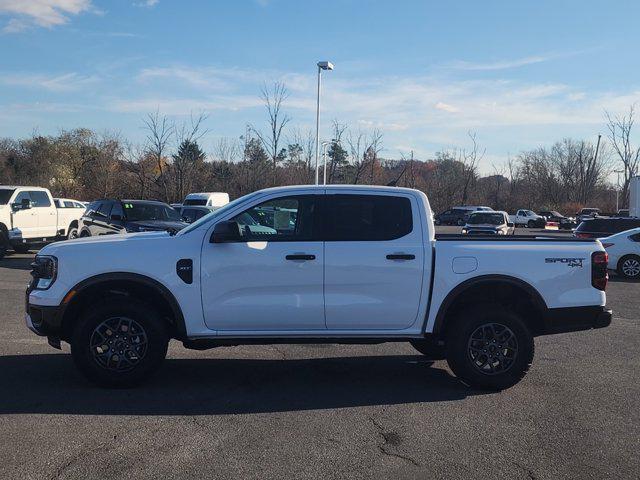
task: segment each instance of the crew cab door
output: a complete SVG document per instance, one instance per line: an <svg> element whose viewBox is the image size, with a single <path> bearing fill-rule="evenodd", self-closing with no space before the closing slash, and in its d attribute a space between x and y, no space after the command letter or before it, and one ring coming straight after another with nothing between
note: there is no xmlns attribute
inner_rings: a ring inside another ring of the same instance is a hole
<svg viewBox="0 0 640 480"><path fill-rule="evenodd" d="M416 197L408 194L365 193L343 194L344 190L328 189L324 202L325 206L322 217L325 242L325 311L327 328L331 330L400 330L410 327L417 319L423 283L429 281L423 274L425 266L422 217L425 213L420 210Z"/></svg>
<svg viewBox="0 0 640 480"><path fill-rule="evenodd" d="M57 210L52 198L48 192L43 190L28 191L32 202L32 209L36 214L38 221L38 237L47 238L56 237L58 230L58 225Z"/></svg>
<svg viewBox="0 0 640 480"><path fill-rule="evenodd" d="M236 221L241 228L242 236L240 241L227 243L210 243L209 237L205 238L201 256L201 277L202 299L205 322L209 328L220 331L280 331L325 330L323 294L323 243L319 238L317 226L318 201L323 195L314 190L315 194L275 194L269 198L255 201L254 205L219 221Z"/></svg>

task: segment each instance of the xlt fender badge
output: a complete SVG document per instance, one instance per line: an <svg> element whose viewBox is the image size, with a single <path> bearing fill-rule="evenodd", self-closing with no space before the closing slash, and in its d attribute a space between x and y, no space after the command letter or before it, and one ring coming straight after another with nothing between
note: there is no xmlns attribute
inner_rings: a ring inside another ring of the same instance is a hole
<svg viewBox="0 0 640 480"><path fill-rule="evenodd" d="M546 258L544 263L558 263L565 264L570 267L576 267L583 268L583 262L584 258L568 257L570 258Z"/></svg>
<svg viewBox="0 0 640 480"><path fill-rule="evenodd" d="M192 284L193 280L193 263L192 259L180 259L176 265L176 273L184 282L188 284Z"/></svg>

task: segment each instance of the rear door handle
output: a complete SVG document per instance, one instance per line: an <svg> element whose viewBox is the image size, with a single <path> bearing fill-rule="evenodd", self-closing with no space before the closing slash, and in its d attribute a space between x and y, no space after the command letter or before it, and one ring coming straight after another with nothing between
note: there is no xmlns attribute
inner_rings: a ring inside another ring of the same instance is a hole
<svg viewBox="0 0 640 480"><path fill-rule="evenodd" d="M415 259L415 255L411 254L390 254L386 255L386 258L390 260L411 260Z"/></svg>
<svg viewBox="0 0 640 480"><path fill-rule="evenodd" d="M286 260L315 260L315 255L309 254L289 254L291 255L286 255Z"/></svg>

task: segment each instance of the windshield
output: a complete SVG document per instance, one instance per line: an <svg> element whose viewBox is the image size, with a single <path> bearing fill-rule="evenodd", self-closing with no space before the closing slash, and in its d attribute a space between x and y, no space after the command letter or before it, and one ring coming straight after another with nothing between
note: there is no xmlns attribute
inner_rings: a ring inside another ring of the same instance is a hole
<svg viewBox="0 0 640 480"><path fill-rule="evenodd" d="M155 220L160 221L180 221L179 214L174 209L167 205L154 203L132 202L123 202L127 221L151 221Z"/></svg>
<svg viewBox="0 0 640 480"><path fill-rule="evenodd" d="M239 204L250 199L251 198L260 195L261 192L257 191L238 198L218 209L202 217L198 220L193 223L189 226L179 231L177 235L182 235L190 232L198 228L202 225L209 222L218 216L226 214L228 211L232 210Z"/></svg>
<svg viewBox="0 0 640 480"><path fill-rule="evenodd" d="M0 205L2 205L7 204L12 195L15 190L16 189L0 189Z"/></svg>
<svg viewBox="0 0 640 480"><path fill-rule="evenodd" d="M503 214L497 213L481 212L483 213L475 213L470 216L468 223L474 225L483 224L500 225L505 223Z"/></svg>

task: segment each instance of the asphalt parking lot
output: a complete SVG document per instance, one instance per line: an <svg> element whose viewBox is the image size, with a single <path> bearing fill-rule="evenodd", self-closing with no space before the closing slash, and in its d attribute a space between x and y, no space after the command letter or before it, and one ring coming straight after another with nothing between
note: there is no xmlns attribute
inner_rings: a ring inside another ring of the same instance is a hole
<svg viewBox="0 0 640 480"><path fill-rule="evenodd" d="M502 393L486 393L469 390L452 376L445 362L430 363L407 345L392 343L374 346L261 346L227 347L201 352L186 350L174 342L162 371L149 383L134 390L104 390L87 384L74 370L66 344L61 353L27 330L23 322L24 292L32 255L12 255L0 261L0 479L115 478L324 478L420 478L589 479L638 478L640 439L640 284L613 279L608 288L608 302L616 316L608 329L537 338L534 366L523 382Z"/></svg>

